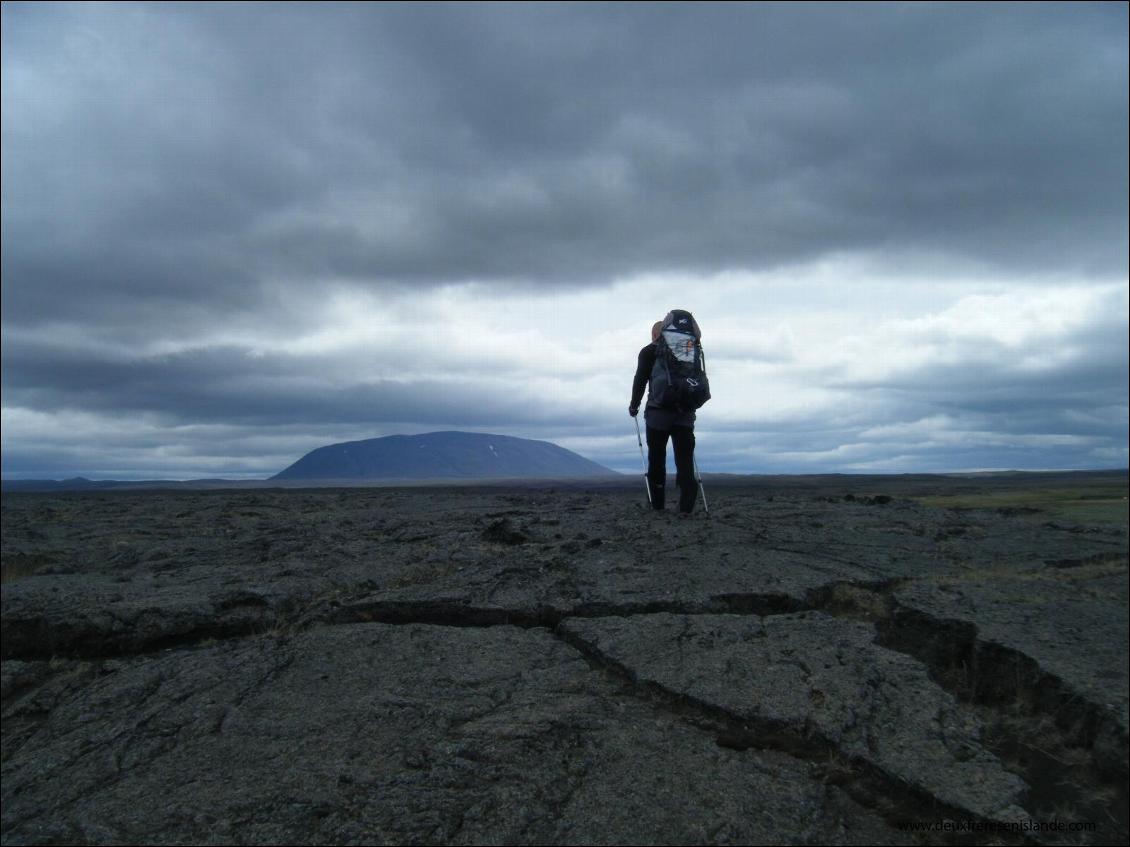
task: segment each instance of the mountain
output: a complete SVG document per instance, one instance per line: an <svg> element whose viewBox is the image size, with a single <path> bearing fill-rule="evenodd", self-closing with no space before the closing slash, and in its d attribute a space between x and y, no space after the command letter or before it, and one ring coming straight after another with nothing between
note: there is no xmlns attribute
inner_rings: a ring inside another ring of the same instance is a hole
<svg viewBox="0 0 1130 847"><path fill-rule="evenodd" d="M591 477L617 475L614 471L549 442L524 439L509 436L451 431L411 436L399 435L335 444L315 449L272 478L276 480L365 479L431 479Z"/></svg>

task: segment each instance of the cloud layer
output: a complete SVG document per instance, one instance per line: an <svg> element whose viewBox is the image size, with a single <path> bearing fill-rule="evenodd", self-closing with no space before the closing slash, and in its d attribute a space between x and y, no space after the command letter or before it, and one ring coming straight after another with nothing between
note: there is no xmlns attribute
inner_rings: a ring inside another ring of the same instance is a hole
<svg viewBox="0 0 1130 847"><path fill-rule="evenodd" d="M694 310L706 332L715 397L699 423L704 465L730 471L941 470L986 467L1101 467L1127 465L1127 12L1123 3L983 6L573 5L5 4L3 8L3 474L197 476L273 473L313 446L344 438L458 427L548 438L627 471L633 456L620 445L630 372L649 323L675 305Z"/></svg>

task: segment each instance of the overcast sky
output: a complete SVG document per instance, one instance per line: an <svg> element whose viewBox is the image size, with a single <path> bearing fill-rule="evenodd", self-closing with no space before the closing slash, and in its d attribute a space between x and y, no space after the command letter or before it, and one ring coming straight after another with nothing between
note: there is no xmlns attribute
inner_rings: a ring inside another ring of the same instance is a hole
<svg viewBox="0 0 1130 847"><path fill-rule="evenodd" d="M4 477L229 478L272 475L318 445L381 435L464 429L551 440L620 471L639 472L639 454L627 408L637 354L655 321L673 307L692 310L701 325L714 397L698 415L699 460L704 472L887 472L1128 466L1127 4L503 4L4 4L2 8L2 469Z"/></svg>

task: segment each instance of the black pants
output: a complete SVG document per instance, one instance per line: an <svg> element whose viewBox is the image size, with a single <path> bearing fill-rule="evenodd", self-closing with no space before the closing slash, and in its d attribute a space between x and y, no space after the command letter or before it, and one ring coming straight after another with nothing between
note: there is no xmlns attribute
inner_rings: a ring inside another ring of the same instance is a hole
<svg viewBox="0 0 1130 847"><path fill-rule="evenodd" d="M666 451L668 438L672 439L676 469L676 482L680 492L679 508L683 513L692 511L698 495L698 486L694 472L694 458L695 439L693 427L673 426L669 432L647 427L648 461L648 478L653 508L662 509L665 503Z"/></svg>

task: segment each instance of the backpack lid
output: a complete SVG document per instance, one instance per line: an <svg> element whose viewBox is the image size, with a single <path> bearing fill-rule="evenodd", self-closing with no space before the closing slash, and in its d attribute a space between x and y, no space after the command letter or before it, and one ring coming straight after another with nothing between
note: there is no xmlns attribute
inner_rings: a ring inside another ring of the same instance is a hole
<svg viewBox="0 0 1130 847"><path fill-rule="evenodd" d="M697 340L701 340L701 331L692 314L688 311L675 309L668 312L663 321L663 331L673 330L677 332L691 334Z"/></svg>

